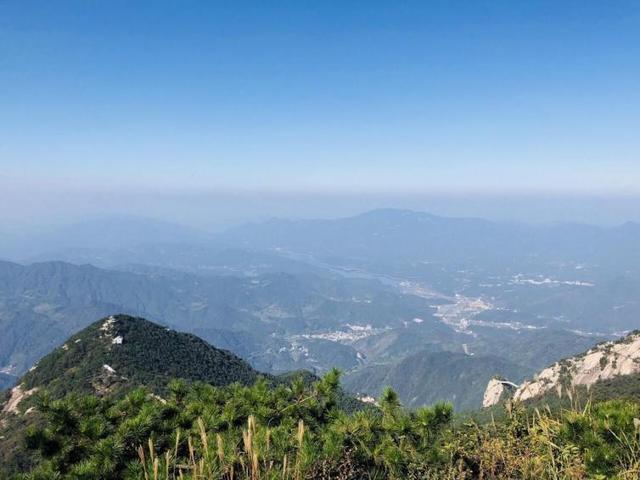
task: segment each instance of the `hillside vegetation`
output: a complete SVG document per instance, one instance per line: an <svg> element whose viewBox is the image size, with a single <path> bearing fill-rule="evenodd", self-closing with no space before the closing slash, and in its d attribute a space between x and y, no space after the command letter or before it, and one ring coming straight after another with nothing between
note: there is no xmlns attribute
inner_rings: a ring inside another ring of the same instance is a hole
<svg viewBox="0 0 640 480"><path fill-rule="evenodd" d="M124 315L115 315L100 320L70 338L61 346L45 357L23 377L21 383L27 389L44 387L57 397L70 393L84 392L105 395L143 385L156 390L164 388L171 378L181 378L220 386L232 383L252 384L260 374L243 360L230 352L215 348L196 336L171 330L143 319Z"/></svg>
<svg viewBox="0 0 640 480"><path fill-rule="evenodd" d="M369 365L345 377L345 386L349 391L368 393L377 396L381 394L385 386L389 385L393 387L409 408L444 401L454 404L459 410L470 410L480 407L480 399L488 381L497 372L502 372L517 381L522 380L531 370L509 362L500 357L487 355L479 356L471 356L460 353L442 351L438 352L422 352L409 356L393 365Z"/></svg>
<svg viewBox="0 0 640 480"><path fill-rule="evenodd" d="M25 266L0 261L0 370L15 376L21 376L38 360L96 319L117 311L150 318L177 330L190 332L217 346L233 351L259 370L276 374L292 370L307 369L321 374L334 366L345 371L345 383L354 383L362 393L378 395L387 384L393 386L406 404L419 406L413 398L417 396L429 404L435 397L412 392L404 386L409 375L370 375L371 367L387 372L408 356L448 351L458 354L461 363L473 363L479 384L484 384L495 374L512 377L530 374L562 356L575 354L593 345L598 339L558 329L508 329L483 326L474 327L474 335L464 334L435 315L443 299L426 299L406 291L406 287L391 287L374 279L346 278L325 270L323 276L313 272L316 267L296 265L296 274L270 273L271 257L223 255L219 263L238 273L268 270L263 274L244 276L194 275L165 268L136 266L132 271L117 271L57 262L49 262ZM429 390L454 403L456 408L480 407L482 388L461 388L461 383L433 377L429 382ZM473 354L473 359L462 359L462 353Z"/></svg>
<svg viewBox="0 0 640 480"><path fill-rule="evenodd" d="M455 416L451 404L443 403L411 410L402 405L395 391L387 387L375 403L361 403L346 397L340 387L340 372L332 370L320 379L304 371L275 378L259 374L238 357L211 346L192 335L178 333L140 318L111 316L94 323L43 359L7 396L0 417L0 478L29 480L50 479L240 480L365 479L637 479L640 474L640 399L637 375L620 376L594 385L591 392L576 390L560 399L548 396L533 405L511 400L475 416Z"/></svg>
<svg viewBox="0 0 640 480"><path fill-rule="evenodd" d="M589 406L581 411L565 410L555 416L544 410L531 413L515 405L509 407L503 421L454 425L452 408L444 403L411 411L404 409L391 389L384 392L377 407L349 414L337 407L339 373L332 371L319 381L306 387L302 379L272 389L264 379L249 387L235 385L224 387L172 382L164 399L151 395L146 389L136 389L120 400L76 395L52 402L45 394L39 397L36 406L44 421L28 429L24 443L33 455L28 473L15 477L25 479L268 479L461 479L484 478L507 479L575 479L598 478L636 479L640 473L640 403L628 401L611 401Z"/></svg>

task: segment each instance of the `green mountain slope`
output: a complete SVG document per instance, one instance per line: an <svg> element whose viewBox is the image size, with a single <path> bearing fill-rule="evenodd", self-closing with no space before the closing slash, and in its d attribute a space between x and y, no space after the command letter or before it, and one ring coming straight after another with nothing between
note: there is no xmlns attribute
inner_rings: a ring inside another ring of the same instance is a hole
<svg viewBox="0 0 640 480"><path fill-rule="evenodd" d="M285 375L273 381L258 380L250 386L239 385L260 378L244 361L191 335L175 332L140 318L118 315L94 323L44 358L7 396L0 414L0 478L121 479L158 478L164 480L183 478L283 478L290 480L305 478L386 478L399 480L409 478L635 478L639 445L618 440L636 435L639 410L638 402L611 402L553 417L545 410L535 415L516 409L510 410L508 418L485 425L452 423L452 408L442 405L414 410L403 410L394 391L384 391L376 407L349 412L342 403L338 372L331 372L320 380L311 375ZM515 368L499 358L442 352L423 352L398 363L383 380L391 379L405 367L410 375L403 378L404 395L424 395L414 401L425 403L444 397L440 388L431 388L431 382L442 382L440 375L451 377L453 398L478 385L485 370ZM219 387L197 382L162 385L171 376L214 383ZM144 383L151 388L133 388Z"/></svg>
<svg viewBox="0 0 640 480"><path fill-rule="evenodd" d="M173 379L182 379L188 383L201 382L220 387L232 384L252 385L263 376L246 362L230 352L216 348L194 335L174 331L141 318L124 315L114 315L95 322L67 340L64 344L47 355L18 381L18 385L0 397L0 465L21 468L35 461L31 455L25 454L23 447L26 432L42 421L38 397L43 394L54 402L66 396L91 395L107 399L120 398L138 387L144 387L153 399L168 395L168 386ZM4 471L0 466L0 479Z"/></svg>
<svg viewBox="0 0 640 480"><path fill-rule="evenodd" d="M96 393L101 395L142 385L157 389L164 388L171 378L180 378L192 381L200 381L219 386L237 382L251 385L258 377L259 373L243 360L228 351L215 348L196 336L177 332L140 318L123 315L115 315L96 322L70 338L61 346L45 357L20 380L24 389L45 388L56 396L79 391Z"/></svg>
<svg viewBox="0 0 640 480"><path fill-rule="evenodd" d="M346 324L382 327L403 325L401 321L419 316L429 318L422 299L403 296L374 281L326 277L310 274L268 274L248 277L222 276L203 277L169 270L152 270L142 273L107 270L87 265L78 266L60 262L48 262L26 266L0 261L0 368L11 367L18 376L71 335L79 331L98 318L117 312L149 318L176 329L197 334L209 342L228 348L252 362L255 368L265 371L285 371L302 368L325 371L332 367L351 368L358 363L357 351L351 346L325 344L322 350L310 348L309 356L299 355L303 343L310 343L305 339L292 337L311 332L331 332L347 328ZM328 350L336 354L329 353L330 362L320 356Z"/></svg>
<svg viewBox="0 0 640 480"><path fill-rule="evenodd" d="M512 363L499 357L486 355L482 356L472 356L447 351L438 352L424 351L408 357L395 364L369 366L347 375L344 380L345 388L350 391L378 397L386 386L392 386L407 407L414 407L433 404L439 401L451 402L457 409L462 410L477 408L481 405L483 392L488 382L497 371L508 372L511 378L521 379L531 372L529 368Z"/></svg>

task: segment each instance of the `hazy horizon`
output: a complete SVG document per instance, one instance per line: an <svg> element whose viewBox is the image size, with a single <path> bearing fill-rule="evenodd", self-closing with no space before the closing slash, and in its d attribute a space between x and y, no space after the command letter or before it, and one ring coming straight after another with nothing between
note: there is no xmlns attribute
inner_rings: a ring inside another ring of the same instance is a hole
<svg viewBox="0 0 640 480"><path fill-rule="evenodd" d="M640 7L636 2L596 3L539 1L523 3L482 1L459 7L456 2L427 2L346 4L342 2L266 4L252 1L242 5L207 2L123 2L35 2L3 2L0 6L0 185L3 206L0 217L67 218L113 210L126 197L125 212L186 218L188 223L206 223L207 210L190 198L239 198L238 205L225 201L224 209L237 208L236 214L215 214L216 222L274 216L332 216L382 206L403 206L440 213L541 221L570 220L612 223L640 219L632 213L640 197L640 137L636 134L640 119ZM173 197L180 206L156 208L147 204ZM500 206L490 198L513 200L515 205ZM576 204L578 197L587 202L583 212ZM558 208L547 208L560 197Z"/></svg>
<svg viewBox="0 0 640 480"><path fill-rule="evenodd" d="M569 222L603 226L617 226L629 222L640 222L640 196L617 196L538 194L424 194L300 194L273 192L264 193L242 192L211 193L89 192L51 192L30 190L18 195L0 191L0 203L12 208L0 209L1 231L29 232L86 221L115 217L137 217L153 219L191 227L210 232L219 232L229 227L276 218L294 219L337 218L353 216L375 209L403 209L429 213L447 217L474 217L501 222L541 224Z"/></svg>
<svg viewBox="0 0 640 480"><path fill-rule="evenodd" d="M38 1L26 3L3 2L0 6L0 215L3 231L34 229L107 216L142 216L216 231L232 225L272 218L337 218L380 208L402 208L444 215L533 223L566 222L613 225L640 220L640 87L640 7L630 1L607 5L543 1L520 4L482 0L459 9L455 2L429 2L346 4L339 2L228 5L216 2L138 2L133 9L127 2L91 3L72 1L56 4Z"/></svg>

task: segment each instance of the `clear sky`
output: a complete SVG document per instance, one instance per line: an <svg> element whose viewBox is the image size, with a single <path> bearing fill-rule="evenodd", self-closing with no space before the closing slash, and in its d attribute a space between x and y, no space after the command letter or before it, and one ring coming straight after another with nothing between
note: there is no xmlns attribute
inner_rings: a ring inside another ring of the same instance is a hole
<svg viewBox="0 0 640 480"><path fill-rule="evenodd" d="M598 194L640 194L640 2L614 1L316 1L174 1L0 0L0 190L71 190L188 192L451 193L560 192Z"/></svg>

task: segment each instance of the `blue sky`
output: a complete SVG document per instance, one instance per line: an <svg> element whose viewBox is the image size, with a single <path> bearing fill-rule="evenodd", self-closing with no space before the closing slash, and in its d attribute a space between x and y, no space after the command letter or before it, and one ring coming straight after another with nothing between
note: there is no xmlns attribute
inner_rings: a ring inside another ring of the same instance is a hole
<svg viewBox="0 0 640 480"><path fill-rule="evenodd" d="M271 2L149 1L1 1L0 6L0 182L5 191L26 189L175 192L317 192L324 193L555 192L611 194L640 194L640 3L620 1L449 1L441 2L313 1Z"/></svg>

